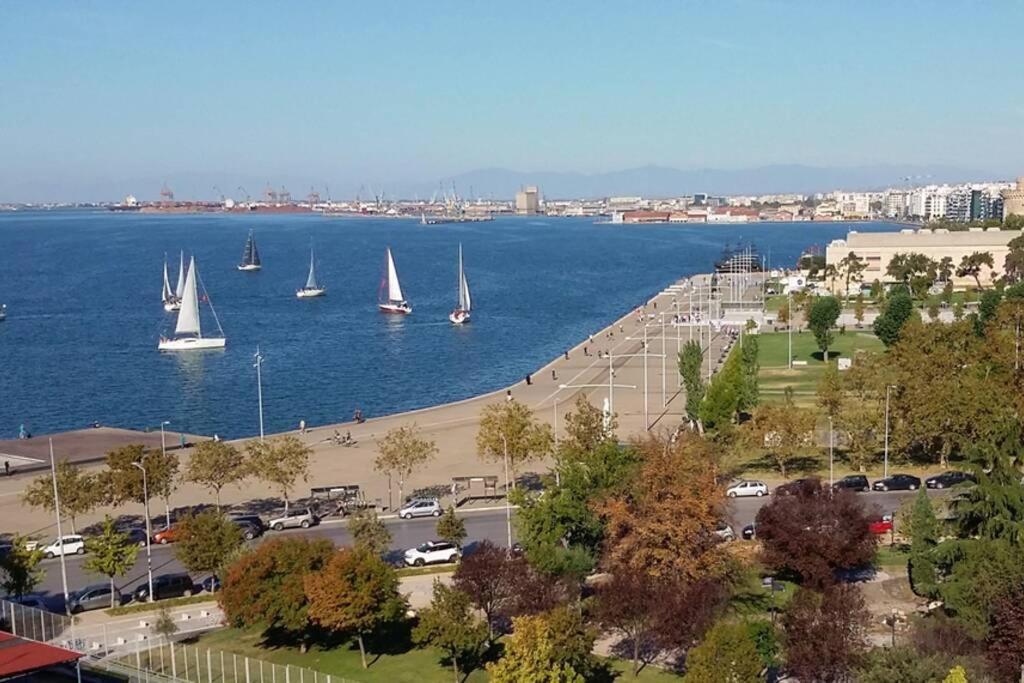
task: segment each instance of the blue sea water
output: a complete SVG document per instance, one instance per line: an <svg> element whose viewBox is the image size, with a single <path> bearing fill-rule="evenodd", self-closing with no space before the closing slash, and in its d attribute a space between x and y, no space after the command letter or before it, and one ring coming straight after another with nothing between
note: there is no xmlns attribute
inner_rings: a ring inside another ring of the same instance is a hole
<svg viewBox="0 0 1024 683"><path fill-rule="evenodd" d="M258 433L257 390L253 356L258 344L264 356L263 386L267 432L294 429L301 418L311 425L347 420L358 405L369 417L462 399L509 385L683 276L708 271L727 243L753 242L772 265L791 265L806 246L823 245L849 231L894 229L886 224L792 223L722 226L613 226L580 219L508 217L485 223L423 226L413 220L324 218L318 215L139 215L92 211L0 213L0 303L7 303L8 317L0 326L0 438L13 438L22 422L36 435L94 423L144 429L169 419L174 430L234 437ZM196 255L200 272L228 339L223 352L158 353L157 339L175 320L160 307L161 267L167 253L174 285L179 249ZM392 247L401 282L415 313L405 318L381 315L375 305L387 245ZM446 320L456 298L457 247L462 242L474 304L473 323L457 329ZM293 292L305 282L311 240L328 296L298 301ZM264 265L260 273L236 271L248 229L254 229Z"/></svg>

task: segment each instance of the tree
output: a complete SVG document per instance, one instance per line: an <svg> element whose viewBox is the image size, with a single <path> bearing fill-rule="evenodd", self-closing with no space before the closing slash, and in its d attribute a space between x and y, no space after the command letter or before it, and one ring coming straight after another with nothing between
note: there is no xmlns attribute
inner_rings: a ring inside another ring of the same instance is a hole
<svg viewBox="0 0 1024 683"><path fill-rule="evenodd" d="M674 575L690 582L723 575L729 565L728 556L714 531L724 512L724 496L717 480L713 451L709 442L695 435L684 435L673 444L651 437L637 445L643 459L639 472L629 491L611 497L599 507L606 520L605 560L609 566L657 576Z"/></svg>
<svg viewBox="0 0 1024 683"><path fill-rule="evenodd" d="M863 281L863 273L867 267L867 262L863 260L852 251L839 261L839 269L844 275L845 288L843 295L844 299L849 296L850 281L857 282Z"/></svg>
<svg viewBox="0 0 1024 683"><path fill-rule="evenodd" d="M698 342L690 340L678 354L678 367L686 392L686 409L687 417L692 426L698 426L700 418L700 406L705 394L705 387L701 373L701 368L703 361L703 351Z"/></svg>
<svg viewBox="0 0 1024 683"><path fill-rule="evenodd" d="M854 303L854 314L858 328L862 326L864 321L866 310L866 305L863 292L859 292Z"/></svg>
<svg viewBox="0 0 1024 683"><path fill-rule="evenodd" d="M289 507L289 493L299 479L304 482L308 480L310 448L292 434L265 441L252 440L247 444L250 471L258 478L278 488L284 501L286 515Z"/></svg>
<svg viewBox="0 0 1024 683"><path fill-rule="evenodd" d="M827 416L834 418L838 416L843 403L844 395L841 378L836 364L828 363L817 386L817 403Z"/></svg>
<svg viewBox="0 0 1024 683"><path fill-rule="evenodd" d="M149 449L141 445L128 445L109 452L106 457L107 470L100 475L101 487L106 493L109 503L116 505L128 501L144 504L147 491L150 498L162 498L165 505L166 524L170 526L169 498L176 488L178 461L176 456L161 451ZM136 464L144 466L145 471L145 488L143 474Z"/></svg>
<svg viewBox="0 0 1024 683"><path fill-rule="evenodd" d="M222 515L219 509L208 509L194 515L188 514L181 519L178 526L177 541L174 546L176 558L191 572L220 574L227 563L243 542L242 533L238 525Z"/></svg>
<svg viewBox="0 0 1024 683"><path fill-rule="evenodd" d="M451 664L455 682L459 683L460 661L465 662L475 658L488 635L486 626L475 618L469 596L459 590L450 588L435 578L433 586L433 597L430 607L420 611L418 623L412 633L413 640L416 644L433 646L443 651Z"/></svg>
<svg viewBox="0 0 1024 683"><path fill-rule="evenodd" d="M758 683L763 680L761 673L764 667L747 623L719 621L708 632L701 643L686 654L686 674L683 679L685 683Z"/></svg>
<svg viewBox="0 0 1024 683"><path fill-rule="evenodd" d="M911 547L909 563L909 578L912 589L919 595L933 598L937 593L937 579L933 553L939 537L938 524L932 504L925 488L921 488L916 496L911 513L909 533L911 540Z"/></svg>
<svg viewBox="0 0 1024 683"><path fill-rule="evenodd" d="M375 511L367 508L356 511L349 519L348 526L355 547L363 549L373 554L380 556L387 552L392 540L391 534L384 522L380 520Z"/></svg>
<svg viewBox="0 0 1024 683"><path fill-rule="evenodd" d="M153 629L157 634L163 636L165 640L169 640L179 629L168 606L164 603L157 612L155 623L154 621Z"/></svg>
<svg viewBox="0 0 1024 683"><path fill-rule="evenodd" d="M569 454L575 454L571 457L578 457L578 454L589 453L608 442L614 442L617 423L614 415L605 416L603 411L592 405L582 393L575 400L574 410L567 413L564 420L565 436L559 443L559 458L564 459Z"/></svg>
<svg viewBox="0 0 1024 683"><path fill-rule="evenodd" d="M524 403L513 400L500 403L493 403L484 407L476 440L478 454L481 458L502 462L507 454L509 468L514 478L521 464L550 454L553 446L553 436L550 425L538 422Z"/></svg>
<svg viewBox="0 0 1024 683"><path fill-rule="evenodd" d="M247 475L245 459L243 454L230 444L217 440L206 440L198 443L194 448L189 458L185 474L186 480L200 485L215 493L218 508L221 508L221 491L225 486L241 482Z"/></svg>
<svg viewBox="0 0 1024 683"><path fill-rule="evenodd" d="M999 597L993 606L990 629L986 644L986 657L991 668L998 672L1001 680L1018 681L1024 660L1024 589L1016 588Z"/></svg>
<svg viewBox="0 0 1024 683"><path fill-rule="evenodd" d="M458 546L460 546L467 536L464 520L457 516L455 512L454 506L450 506L442 516L438 520L436 530L438 538Z"/></svg>
<svg viewBox="0 0 1024 683"><path fill-rule="evenodd" d="M786 477L787 468L801 453L814 447L814 431L816 420L814 411L793 405L791 396L787 395L782 403L772 403L758 406L751 418L744 426L746 440L752 448L769 453L779 468L782 477Z"/></svg>
<svg viewBox="0 0 1024 683"><path fill-rule="evenodd" d="M77 533L76 522L78 516L89 513L103 501L103 492L97 476L83 472L78 466L66 460L61 460L55 465L57 486L62 516L69 520L72 533ZM22 499L27 505L51 512L55 511L53 480L50 473L34 479L22 492Z"/></svg>
<svg viewBox="0 0 1024 683"><path fill-rule="evenodd" d="M329 539L274 538L265 541L244 553L227 568L218 598L228 624L238 627L262 626L265 633L281 634L299 643L303 652L308 645L309 618L303 577L322 568L335 551Z"/></svg>
<svg viewBox="0 0 1024 683"><path fill-rule="evenodd" d="M1020 282L1024 277L1024 236L1020 236L1015 238L1008 243L1008 252L1005 258L1004 265L1004 273L1007 283L1013 283Z"/></svg>
<svg viewBox="0 0 1024 683"><path fill-rule="evenodd" d="M110 516L106 516L101 533L86 539L86 548L90 552L83 563L83 568L87 571L108 577L110 586L110 606L115 608L115 591L114 580L116 576L124 576L134 567L140 547L138 543L131 540L128 534L119 532Z"/></svg>
<svg viewBox="0 0 1024 683"><path fill-rule="evenodd" d="M558 633L551 617L547 615L521 616L513 620L513 634L507 642L503 656L496 662L487 665L487 671L492 683L583 683L584 677L573 665L572 660L579 657L579 653L560 651L559 643L563 634Z"/></svg>
<svg viewBox="0 0 1024 683"><path fill-rule="evenodd" d="M700 407L700 418L704 428L710 431L720 431L728 429L736 415L745 390L746 382L741 356L735 347L727 357L719 372L715 374L708 388Z"/></svg>
<svg viewBox="0 0 1024 683"><path fill-rule="evenodd" d="M993 255L989 252L973 252L972 254L963 256L959 265L956 270L957 277L972 277L976 280L977 289L981 290L980 277L982 266L986 266L991 270L994 266Z"/></svg>
<svg viewBox="0 0 1024 683"><path fill-rule="evenodd" d="M943 683L968 683L968 681L965 669L961 666L957 665L950 670L947 676L943 679Z"/></svg>
<svg viewBox="0 0 1024 683"><path fill-rule="evenodd" d="M927 311L930 321L934 322L939 319L940 311L940 298L932 296L927 299Z"/></svg>
<svg viewBox="0 0 1024 683"><path fill-rule="evenodd" d="M845 445L845 452L849 465L862 473L867 471L867 466L875 460L882 444L883 422L883 413L877 401L855 397L844 398L842 409L837 416L835 428L842 432Z"/></svg>
<svg viewBox="0 0 1024 683"><path fill-rule="evenodd" d="M790 602L783 619L787 667L799 680L829 683L849 680L849 675L865 648L866 626L869 619L860 590L855 584L836 584L821 594L803 587L798 589Z"/></svg>
<svg viewBox="0 0 1024 683"><path fill-rule="evenodd" d="M762 542L764 563L774 570L791 573L804 585L820 589L834 583L836 571L868 565L874 560L877 541L869 529L869 517L860 502L848 491L832 492L815 478L801 481L791 495L777 496L759 510L756 519L758 537Z"/></svg>
<svg viewBox="0 0 1024 683"><path fill-rule="evenodd" d="M28 550L24 537L15 536L10 549L4 555L0 556L0 571L3 575L3 579L0 584L6 594L20 598L33 590L42 580L45 574L45 569L39 566L44 555L41 549Z"/></svg>
<svg viewBox="0 0 1024 683"><path fill-rule="evenodd" d="M874 321L873 328L876 335L887 347L891 347L899 340L902 329L913 314L913 301L907 293L897 292L888 299L884 310Z"/></svg>
<svg viewBox="0 0 1024 683"><path fill-rule="evenodd" d="M953 308L953 317L955 322L960 322L964 317L964 303L958 300L954 303Z"/></svg>
<svg viewBox="0 0 1024 683"><path fill-rule="evenodd" d="M897 681L901 683L933 683L944 679L949 669L948 657L925 654L913 648L904 646L874 648L857 664L856 679L857 683L893 683Z"/></svg>
<svg viewBox="0 0 1024 683"><path fill-rule="evenodd" d="M309 619L328 631L353 634L359 646L363 669L367 668L364 637L382 625L399 619L407 609L405 601L398 591L398 579L395 571L378 556L358 548L338 550L321 570L306 575L304 581L306 593L309 601Z"/></svg>
<svg viewBox="0 0 1024 683"><path fill-rule="evenodd" d="M474 606L484 614L489 640L494 640L494 627L498 616L504 614L514 599L513 588L515 583L513 573L522 568L505 550L497 547L489 540L485 539L478 544L472 553L465 556L457 567L453 576L453 585L461 592L467 595Z"/></svg>
<svg viewBox="0 0 1024 683"><path fill-rule="evenodd" d="M952 288L951 278L955 270L952 257L944 256L939 261L936 266L937 275L939 280L949 285L951 292Z"/></svg>
<svg viewBox="0 0 1024 683"><path fill-rule="evenodd" d="M759 402L759 391L758 378L760 369L759 360L759 340L757 335L749 334L743 336L739 346L739 357L742 374L741 384L737 401L737 412L746 413L753 409Z"/></svg>
<svg viewBox="0 0 1024 683"><path fill-rule="evenodd" d="M420 437L417 426L414 422L412 425L404 425L390 430L378 443L378 455L373 464L377 471L397 478L400 505L404 504L403 490L404 485L415 470L423 466L437 455L438 450L434 442Z"/></svg>

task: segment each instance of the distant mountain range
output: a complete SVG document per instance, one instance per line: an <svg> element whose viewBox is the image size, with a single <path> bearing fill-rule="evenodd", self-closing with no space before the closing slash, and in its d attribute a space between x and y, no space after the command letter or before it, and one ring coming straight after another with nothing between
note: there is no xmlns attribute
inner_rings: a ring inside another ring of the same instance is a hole
<svg viewBox="0 0 1024 683"><path fill-rule="evenodd" d="M500 168L486 168L428 181L376 180L346 181L296 176L270 176L276 190L286 186L295 198L304 198L313 187L323 198L348 199L358 196L366 200L380 194L390 199L428 199L443 190L450 192L453 186L461 196L510 200L522 186L537 185L546 198L596 198L614 196L670 197L702 192L720 195L824 192L832 190L873 190L905 185L909 176L911 185L992 180L1001 179L1001 175L979 170L938 165L874 165L843 167L818 167L792 164L740 169L702 169L686 170L654 165L596 174L569 172L523 172ZM97 178L81 183L51 179L45 181L15 180L0 183L0 201L23 202L81 201L118 201L130 193L142 200L156 200L165 181L179 200L207 200L219 198L215 187L236 200L246 199L242 187L254 198L261 198L269 178L226 172L181 172L159 177Z"/></svg>

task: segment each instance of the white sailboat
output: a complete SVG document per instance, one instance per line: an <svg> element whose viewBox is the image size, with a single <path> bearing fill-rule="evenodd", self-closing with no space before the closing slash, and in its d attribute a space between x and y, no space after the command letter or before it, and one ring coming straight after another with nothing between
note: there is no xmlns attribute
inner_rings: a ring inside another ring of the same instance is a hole
<svg viewBox="0 0 1024 683"><path fill-rule="evenodd" d="M243 252L242 262L237 266L238 270L248 272L259 271L261 268L261 259L255 242L253 230L250 230Z"/></svg>
<svg viewBox="0 0 1024 683"><path fill-rule="evenodd" d="M381 312L389 313L408 314L412 312L411 305L404 299L393 258L389 246L386 251L386 274L382 281L378 298L378 305Z"/></svg>
<svg viewBox="0 0 1024 683"><path fill-rule="evenodd" d="M226 340L218 319L204 287L203 301L209 305L218 329L218 336L203 337L202 333L199 306L200 302L199 291L200 282L194 255L190 261L183 288L183 293L174 334L170 337L161 337L158 347L159 350L175 351L224 348Z"/></svg>
<svg viewBox="0 0 1024 683"><path fill-rule="evenodd" d="M175 296L179 303L179 305L184 292L186 272L184 257L184 252L181 250L179 261L179 269L177 282L175 290Z"/></svg>
<svg viewBox="0 0 1024 683"><path fill-rule="evenodd" d="M464 273L462 247L460 243L459 250L458 273L458 302L457 306L449 315L449 319L453 324L460 325L470 321L471 317L471 300L468 282Z"/></svg>
<svg viewBox="0 0 1024 683"><path fill-rule="evenodd" d="M312 298L322 296L326 294L326 288L317 282L315 270L315 262L313 250L311 246L310 265L307 280L304 287L296 291L297 298Z"/></svg>
<svg viewBox="0 0 1024 683"><path fill-rule="evenodd" d="M164 310L170 312L180 309L180 299L172 289L170 285L167 260L165 255L163 271L162 301Z"/></svg>

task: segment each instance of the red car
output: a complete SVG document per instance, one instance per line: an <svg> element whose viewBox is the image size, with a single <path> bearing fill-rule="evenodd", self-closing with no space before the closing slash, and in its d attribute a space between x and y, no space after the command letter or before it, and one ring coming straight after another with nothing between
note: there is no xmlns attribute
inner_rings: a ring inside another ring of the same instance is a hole
<svg viewBox="0 0 1024 683"><path fill-rule="evenodd" d="M870 532L876 534L880 535L888 533L894 529L892 514L887 514L870 522L869 527Z"/></svg>
<svg viewBox="0 0 1024 683"><path fill-rule="evenodd" d="M154 533L153 542L160 544L167 544L176 541L177 527L173 526Z"/></svg>

